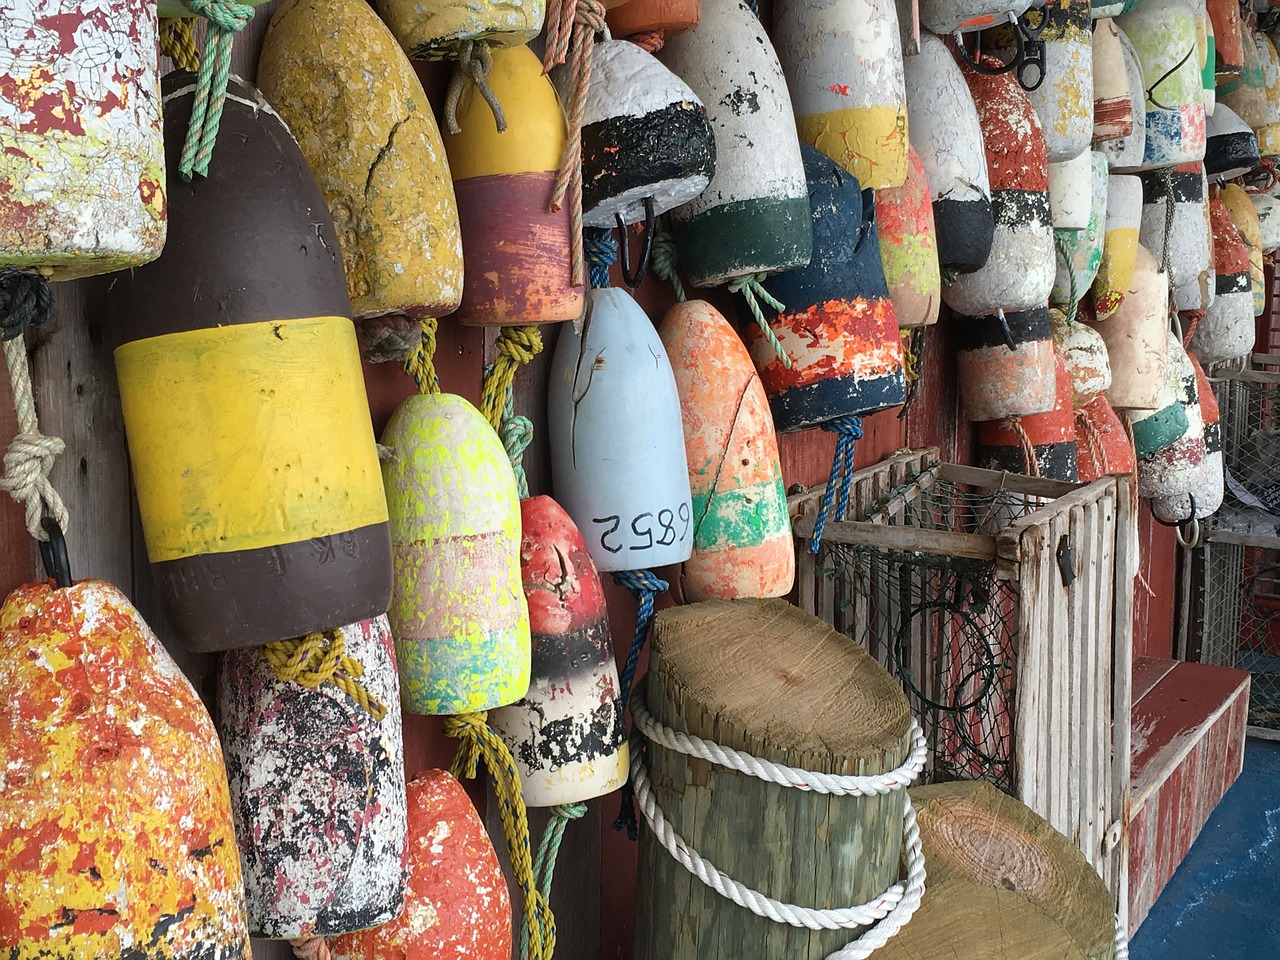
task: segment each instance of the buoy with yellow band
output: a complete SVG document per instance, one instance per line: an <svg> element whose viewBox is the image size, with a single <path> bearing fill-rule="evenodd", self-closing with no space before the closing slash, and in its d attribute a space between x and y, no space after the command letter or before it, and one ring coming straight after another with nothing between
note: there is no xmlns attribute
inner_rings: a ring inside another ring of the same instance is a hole
<svg viewBox="0 0 1280 960"><path fill-rule="evenodd" d="M1218 192L1218 197L1226 206L1239 235L1245 246L1249 261L1249 272L1253 297L1253 316L1261 316L1267 305L1267 289L1264 270L1264 254L1262 246L1261 227L1257 209L1244 189L1237 184L1227 183ZM1215 239L1215 260L1217 252Z"/></svg>
<svg viewBox="0 0 1280 960"><path fill-rule="evenodd" d="M133 476L148 552L178 633L187 644L203 651L252 646L342 625L384 613L390 594L390 548L385 501L339 249L323 198L289 131L255 88L233 77L221 121L218 162L190 184L171 179L169 239L162 259L117 277L107 296L118 346L114 352ZM195 75L177 72L165 78L166 150L173 170L184 139L195 88Z"/></svg>
<svg viewBox="0 0 1280 960"><path fill-rule="evenodd" d="M900 328L912 328L930 325L937 321L941 302L941 282L934 216L928 181L922 164L914 148L909 148L907 178L901 187L876 191L875 199L880 251L886 281Z"/></svg>
<svg viewBox="0 0 1280 960"><path fill-rule="evenodd" d="M0 269L36 270L51 280L67 280L141 265L159 256L166 239L165 153L162 139L156 51L157 19L154 5L133 0L105 0L90 7L72 0L17 0L6 5L0 28L6 55L0 65L0 253Z"/></svg>
<svg viewBox="0 0 1280 960"><path fill-rule="evenodd" d="M701 17L701 0L626 0L622 3L608 8L606 15L607 24L613 35L619 37L634 37L639 41L638 35L658 35L664 40L697 26Z"/></svg>
<svg viewBox="0 0 1280 960"><path fill-rule="evenodd" d="M980 422L1043 413L1051 409L1055 400L1053 373L1054 355L1049 314L1047 306L1024 311L959 318L953 329L957 354L957 379L965 417L971 421Z"/></svg>
<svg viewBox="0 0 1280 960"><path fill-rule="evenodd" d="M1156 405L1159 391L1165 376L1166 339L1165 332L1168 326L1168 282L1156 259L1145 246L1137 243L1129 292L1110 317L1092 325L1101 335L1106 344L1112 371L1112 383L1106 394L1109 404L1118 409L1153 409Z"/></svg>
<svg viewBox="0 0 1280 960"><path fill-rule="evenodd" d="M402 360L420 341L419 318L443 316L457 310L463 290L463 257L451 177L439 130L418 78L391 32L363 0L288 0L276 9L265 37L257 72L261 90L289 126L321 187L338 234L354 318L367 360ZM355 58L372 66L355 71L348 67Z"/></svg>
<svg viewBox="0 0 1280 960"><path fill-rule="evenodd" d="M1023 24L1036 32L1038 42L1044 43L1044 58L1039 67L1042 76L1034 78L1035 69L1024 67L1031 86L1026 92L1042 126L1048 160L1054 164L1072 160L1088 150L1093 136L1093 63L1090 6L1089 0L1045 0L1042 6L1034 6L1023 15Z"/></svg>
<svg viewBox="0 0 1280 960"><path fill-rule="evenodd" d="M1205 163L1206 174L1215 179L1231 179L1248 172L1258 165L1261 158L1256 137L1252 129L1226 104L1220 104L1208 121Z"/></svg>
<svg viewBox="0 0 1280 960"><path fill-rule="evenodd" d="M1105 320L1117 310L1129 291L1136 261L1142 213L1142 182L1136 175L1110 175L1108 179L1106 220L1103 253L1092 288L1096 320Z"/></svg>
<svg viewBox="0 0 1280 960"><path fill-rule="evenodd" d="M1123 423L1104 395L1099 395L1084 406L1075 410L1079 482L1089 483L1103 476L1133 473L1137 467L1133 444Z"/></svg>
<svg viewBox="0 0 1280 960"><path fill-rule="evenodd" d="M1123 48L1114 21L1109 18L1095 20L1092 37L1093 99L1093 128L1092 137L1094 144L1130 135L1135 121L1135 106L1131 98ZM1144 122L1140 116L1137 122Z"/></svg>
<svg viewBox="0 0 1280 960"><path fill-rule="evenodd" d="M1077 410L1087 405L1110 388L1112 377L1110 360L1105 341L1096 330L1067 316L1062 310L1051 309L1050 319L1054 347L1066 366L1071 386L1071 406Z"/></svg>
<svg viewBox="0 0 1280 960"><path fill-rule="evenodd" d="M1071 405L1071 381L1063 358L1057 354L1054 361L1055 373L1053 379L1055 399L1050 410L1042 413L979 423L975 459L979 465L988 468L1071 482L1078 481L1077 444L1074 418Z"/></svg>
<svg viewBox="0 0 1280 960"><path fill-rule="evenodd" d="M522 45L533 39L542 31L546 10L545 0L407 0L377 0L374 6L411 59L455 59L474 48L469 45L481 44L494 50ZM504 99L499 97L505 110L509 110Z"/></svg>
<svg viewBox="0 0 1280 960"><path fill-rule="evenodd" d="M515 702L528 690L530 663L529 619L519 569L520 521L515 480L500 439L478 410L461 397L448 394L418 394L403 401L391 417L380 440L392 453L383 465L395 561L394 592L388 613L396 649L402 704L409 713L432 715L472 713Z"/></svg>
<svg viewBox="0 0 1280 960"><path fill-rule="evenodd" d="M773 39L786 77L801 140L818 148L852 173L864 188L881 189L901 186L907 174L907 110L897 9L893 0L780 0L774 7Z"/></svg>
<svg viewBox="0 0 1280 960"><path fill-rule="evenodd" d="M1209 365L1246 356L1252 349L1255 337L1254 306L1248 251L1226 204L1217 196L1208 202L1213 225L1216 296L1189 338L1188 347L1203 364Z"/></svg>
<svg viewBox="0 0 1280 960"><path fill-rule="evenodd" d="M1165 360L1162 380L1153 402L1142 409L1126 409L1125 414L1129 422L1135 445L1135 453L1138 459L1139 481L1143 496L1151 496L1151 477L1143 478L1144 464L1185 435L1189 424L1186 403L1182 396L1182 379L1191 369L1185 352L1174 333L1165 329ZM1171 495L1177 491L1165 490L1157 495Z"/></svg>
<svg viewBox="0 0 1280 960"><path fill-rule="evenodd" d="M251 936L297 940L352 932L382 924L399 915L404 905L406 807L399 689L391 631L385 615L263 648L232 651L223 658L218 677L218 715L243 870Z"/></svg>
<svg viewBox="0 0 1280 960"><path fill-rule="evenodd" d="M455 316L465 324L495 326L558 322L581 316L585 286L572 283L570 207L553 212L549 206L567 134L564 113L551 81L543 75L542 62L525 46L493 51L488 84L504 105L508 128L499 134L492 112L473 84L465 85L457 106L460 133L445 132L443 138L456 194L463 246L464 272L462 303Z"/></svg>
<svg viewBox="0 0 1280 960"><path fill-rule="evenodd" d="M1049 298L1053 304L1063 306L1074 320L1075 309L1091 287L1099 270L1104 250L1107 201L1109 182L1106 160L1100 153L1088 152L1082 156L1089 164L1091 176L1087 188L1089 202L1085 227L1078 229L1060 229L1055 226L1056 270L1054 286Z"/></svg>
<svg viewBox="0 0 1280 960"><path fill-rule="evenodd" d="M8 693L0 702L0 767L6 771L0 802L0 943L11 958L122 957L141 952L157 960L250 960L240 860L236 850L228 789L217 735L201 699L132 605L116 588L100 580L83 580L60 589L51 582L27 584L11 593L0 610L0 682Z"/></svg>
<svg viewBox="0 0 1280 960"><path fill-rule="evenodd" d="M1221 506L1225 491L1219 408L1210 383L1203 370L1192 354L1187 356L1194 373L1194 394L1189 397L1188 417L1189 425L1187 436L1176 442L1163 456L1167 456L1171 470L1176 470L1182 477L1187 490L1183 493L1152 497L1151 508L1156 518L1165 523L1178 523L1194 519L1204 519L1214 514Z"/></svg>
<svg viewBox="0 0 1280 960"><path fill-rule="evenodd" d="M1145 110L1146 98L1145 83L1142 65L1132 44L1118 24L1115 28L1120 45L1124 63L1124 74L1127 82L1133 115L1131 133L1097 142L1097 147L1107 158L1110 169L1115 172L1139 169L1143 161L1146 145L1146 133Z"/></svg>

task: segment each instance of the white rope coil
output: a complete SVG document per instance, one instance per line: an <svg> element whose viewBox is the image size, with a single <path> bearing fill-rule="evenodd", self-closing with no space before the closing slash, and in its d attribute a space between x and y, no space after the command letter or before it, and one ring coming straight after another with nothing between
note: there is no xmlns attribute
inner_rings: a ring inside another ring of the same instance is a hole
<svg viewBox="0 0 1280 960"><path fill-rule="evenodd" d="M9 371L20 432L11 442L3 457L4 474L0 479L0 490L7 492L25 507L25 520L29 533L39 541L47 541L48 535L40 526L46 508L64 531L69 521L66 506L48 478L56 457L64 451L65 445L62 439L41 434L39 428L24 340L19 336L4 342L5 359Z"/></svg>
<svg viewBox="0 0 1280 960"><path fill-rule="evenodd" d="M1129 960L1129 952L1127 931L1121 920L1119 914L1116 914L1115 960Z"/></svg>

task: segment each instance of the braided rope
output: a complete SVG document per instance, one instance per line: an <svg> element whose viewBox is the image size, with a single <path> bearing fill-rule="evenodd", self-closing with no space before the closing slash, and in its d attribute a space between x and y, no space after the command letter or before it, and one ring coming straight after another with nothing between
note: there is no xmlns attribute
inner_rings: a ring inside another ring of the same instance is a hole
<svg viewBox="0 0 1280 960"><path fill-rule="evenodd" d="M785 305L768 293L761 282L767 274L754 274L732 279L728 285L729 292L740 294L744 299L758 326L773 348L776 355L786 369L792 368L792 361L764 316L757 299L761 299L779 313L785 311Z"/></svg>
<svg viewBox="0 0 1280 960"><path fill-rule="evenodd" d="M508 747L489 725L485 712L444 717L444 733L461 741L451 771L456 778L473 778L477 775L479 762L483 759L491 774L513 876L524 894L523 919L528 935L528 960L550 960L554 951L556 932L554 917L548 902L535 883L526 808L519 776Z"/></svg>
<svg viewBox="0 0 1280 960"><path fill-rule="evenodd" d="M191 117L179 164L179 172L183 182L189 182L195 173L205 177L212 156L226 96L234 36L254 17L255 7L228 0L186 0L190 10L208 19L204 55L198 71Z"/></svg>
<svg viewBox="0 0 1280 960"><path fill-rule="evenodd" d="M585 803L555 805L550 808L551 816L544 830L533 865L534 878L545 900L549 903L556 861L565 830L569 823L584 816L588 809ZM527 925L522 924L521 939L521 960L528 960L529 931Z"/></svg>
<svg viewBox="0 0 1280 960"><path fill-rule="evenodd" d="M1114 960L1129 960L1129 942L1127 933L1118 913L1115 919L1115 943L1116 947Z"/></svg>
<svg viewBox="0 0 1280 960"><path fill-rule="evenodd" d="M489 45L482 41L467 41L460 47L458 60L447 90L444 117L448 132L455 135L462 132L457 120L457 109L466 80L470 79L492 112L498 133L503 133L508 129L508 124L501 104L487 79L492 70L492 55Z"/></svg>
<svg viewBox="0 0 1280 960"><path fill-rule="evenodd" d="M508 389L501 422L498 432L512 467L516 479L518 498L527 499L530 494L527 477L522 461L525 452L532 441L534 429L531 421L527 417L514 415L513 391Z"/></svg>
<svg viewBox="0 0 1280 960"><path fill-rule="evenodd" d="M1034 447L1021 421L1021 417L1014 417L1006 418L1005 423L1017 438L1025 467L1031 477L1040 477L1040 470Z"/></svg>
<svg viewBox="0 0 1280 960"><path fill-rule="evenodd" d="M919 353L913 350L917 333L922 327L900 327L899 336L902 343L902 362L905 384L909 386L919 378L921 357Z"/></svg>
<svg viewBox="0 0 1280 960"><path fill-rule="evenodd" d="M854 467L856 443L863 435L861 418L856 416L837 418L822 425L821 429L838 434L829 478L820 501L819 510L809 544L811 554L816 555L819 551L823 534L829 517L833 498L836 502L835 516L837 520L845 516Z"/></svg>
<svg viewBox="0 0 1280 960"><path fill-rule="evenodd" d="M295 682L309 690L328 682L342 691L380 723L386 715L386 707L371 695L358 681L364 674L364 665L358 660L345 654L345 639L340 630L335 629L269 643L262 648L262 657L270 664L277 679L283 682Z"/></svg>
<svg viewBox="0 0 1280 960"><path fill-rule="evenodd" d="M496 431L501 429L504 408L508 394L512 389L516 372L520 367L532 361L543 349L543 341L538 325L503 326L495 343L498 356L484 380L481 401L481 410L486 419Z"/></svg>
<svg viewBox="0 0 1280 960"><path fill-rule="evenodd" d="M665 36L663 31L658 30L639 33L627 38L632 43L649 53L653 54L661 50L665 44Z"/></svg>
<svg viewBox="0 0 1280 960"><path fill-rule="evenodd" d="M187 70L193 73L199 71L201 63L194 36L195 19L190 18L164 18L160 20L159 38L159 52L163 55L168 56L179 69Z"/></svg>
<svg viewBox="0 0 1280 960"><path fill-rule="evenodd" d="M1080 300L1077 287L1077 279L1074 265L1067 249L1065 237L1060 231L1054 231L1054 241L1057 254L1062 258L1069 280L1069 300L1066 315L1068 323L1075 322Z"/></svg>
<svg viewBox="0 0 1280 960"><path fill-rule="evenodd" d="M651 250L651 265L656 275L661 279L671 281L678 301L683 302L687 300L685 288L676 270L678 262L678 252L671 234L665 227L661 227L654 234Z"/></svg>
<svg viewBox="0 0 1280 960"><path fill-rule="evenodd" d="M589 271L591 289L603 289L610 286L609 267L618 260L618 246L612 231L604 228L588 228L585 233L586 261Z"/></svg>
<svg viewBox="0 0 1280 960"><path fill-rule="evenodd" d="M317 936L313 937L288 941L293 950L295 956L303 960L330 960L331 956L325 937Z"/></svg>
<svg viewBox="0 0 1280 960"><path fill-rule="evenodd" d="M1102 443L1100 433L1095 425L1084 409L1075 409L1074 416L1077 436L1083 436L1099 477L1112 473L1105 445Z"/></svg>
<svg viewBox="0 0 1280 960"><path fill-rule="evenodd" d="M425 317L420 320L421 334L419 345L404 361L403 368L413 379L420 394L436 394L440 392L439 379L434 367L434 357L436 350L436 340L438 328L438 319L431 317Z"/></svg>

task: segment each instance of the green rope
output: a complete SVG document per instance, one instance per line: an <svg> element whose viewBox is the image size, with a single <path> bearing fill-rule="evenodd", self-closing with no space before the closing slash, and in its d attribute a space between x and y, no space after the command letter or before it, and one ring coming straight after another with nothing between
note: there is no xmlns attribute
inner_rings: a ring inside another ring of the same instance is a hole
<svg viewBox="0 0 1280 960"><path fill-rule="evenodd" d="M788 370L792 367L792 361L764 316L757 298L764 300L769 306L780 313L786 309L785 305L769 294L761 282L767 274L753 274L733 279L728 286L730 292L740 294L746 302L760 329L772 346L777 357Z"/></svg>
<svg viewBox="0 0 1280 960"><path fill-rule="evenodd" d="M534 861L533 870L534 880L545 901L549 903L557 856L568 823L584 816L588 809L585 803L555 805L550 808L551 817L546 826ZM527 924L522 924L521 941L521 959L529 960L529 933Z"/></svg>
<svg viewBox="0 0 1280 960"><path fill-rule="evenodd" d="M510 461L516 481L519 499L526 499L530 495L526 473L522 463L523 455L532 441L534 429L531 421L527 417L514 415L513 390L508 386L499 434Z"/></svg>
<svg viewBox="0 0 1280 960"><path fill-rule="evenodd" d="M661 225L654 235L651 248L650 263L657 277L672 283L678 301L684 302L687 298L684 286L677 273L678 252L670 232Z"/></svg>
<svg viewBox="0 0 1280 960"><path fill-rule="evenodd" d="M187 0L187 6L194 12L207 18L209 22L204 53L197 76L197 82L192 112L179 165L179 174L184 182L190 182L194 174L206 176L217 135L226 95L234 37L254 16L254 7L229 0Z"/></svg>
<svg viewBox="0 0 1280 960"><path fill-rule="evenodd" d="M1069 304L1066 313L1068 321L1072 322L1076 321L1078 306L1081 298L1078 294L1076 272L1072 258L1068 253L1065 237L1055 230L1055 247L1058 254L1063 259L1069 280Z"/></svg>

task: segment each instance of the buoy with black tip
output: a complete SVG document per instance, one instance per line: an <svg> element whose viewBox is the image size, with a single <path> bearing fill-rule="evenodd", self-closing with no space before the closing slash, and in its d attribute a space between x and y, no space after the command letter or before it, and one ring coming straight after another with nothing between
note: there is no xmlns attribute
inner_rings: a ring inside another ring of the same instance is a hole
<svg viewBox="0 0 1280 960"><path fill-rule="evenodd" d="M1168 269L1170 286L1176 289L1194 284L1206 274L1211 264L1209 241L1205 226L1207 195L1202 163L1186 163L1173 168L1146 173L1141 176L1143 187L1143 209L1139 239ZM1199 309L1201 305L1197 304L1189 309Z"/></svg>
<svg viewBox="0 0 1280 960"><path fill-rule="evenodd" d="M1077 456L1079 480L1083 483L1089 483L1103 476L1133 473L1137 467L1133 446L1122 420L1108 402L1105 395L1099 395L1084 406L1075 410L1075 422L1077 434Z"/></svg>
<svg viewBox="0 0 1280 960"><path fill-rule="evenodd" d="M1040 307L1032 310L958 318L953 327L957 357L957 379L965 417L971 421L982 422L1043 413L1051 409L1054 403L1054 352L1048 307Z"/></svg>
<svg viewBox="0 0 1280 960"><path fill-rule="evenodd" d="M701 17L701 0L626 0L622 3L609 7L606 14L607 24L613 35L617 37L642 39L639 35L656 36L664 40L697 26Z"/></svg>
<svg viewBox="0 0 1280 960"><path fill-rule="evenodd" d="M1054 348L1066 366L1071 386L1071 407L1078 410L1109 389L1112 379L1111 364L1105 341L1095 329L1068 316L1062 310L1050 309L1050 319Z"/></svg>
<svg viewBox="0 0 1280 960"><path fill-rule="evenodd" d="M1183 375L1191 370L1185 351L1175 335L1165 328L1165 358L1162 380L1153 402L1141 409L1127 409L1125 413L1134 439L1135 451L1139 464L1139 480L1142 485L1143 464L1161 451L1166 449L1186 433L1189 424L1186 406L1182 393ZM1160 495L1172 495L1175 491L1166 491ZM1148 492L1142 495L1151 496L1148 486Z"/></svg>
<svg viewBox="0 0 1280 960"><path fill-rule="evenodd" d="M1024 28L1035 30L1037 43L1043 44L1043 59L1038 66L1040 77L1035 77L1036 68L1026 64L1023 69L1029 88L1027 94L1042 126L1048 160L1053 164L1073 160L1088 150L1093 137L1093 46L1089 0L1045 0L1044 4L1030 9L1021 17Z"/></svg>
<svg viewBox="0 0 1280 960"><path fill-rule="evenodd" d="M1114 314L1129 292L1136 262L1142 213L1142 182L1136 175L1113 175L1108 176L1107 206L1102 257L1092 287L1095 315L1096 320L1102 321Z"/></svg>
<svg viewBox="0 0 1280 960"><path fill-rule="evenodd" d="M1245 246L1249 261L1249 272L1253 297L1253 312L1255 317L1262 315L1266 308L1268 299L1264 268L1264 253L1262 245L1261 225L1256 208L1245 190L1237 184L1227 183L1218 192L1218 198L1226 205L1240 238ZM1215 242L1215 260L1217 251Z"/></svg>
<svg viewBox="0 0 1280 960"><path fill-rule="evenodd" d="M440 0L430 3L419 0L377 0L374 6L410 58L432 60L455 59L481 45L493 51L526 44L542 32L546 11L546 0ZM505 111L510 109L500 95Z"/></svg>
<svg viewBox="0 0 1280 960"><path fill-rule="evenodd" d="M1153 255L1143 244L1135 246L1134 264L1128 293L1108 318L1092 324L1106 343L1112 371L1112 383L1106 394L1109 404L1118 409L1153 409L1165 376L1166 340L1169 287L1166 275Z"/></svg>
<svg viewBox="0 0 1280 960"><path fill-rule="evenodd" d="M1137 122L1144 122L1141 104L1136 112L1131 98L1123 48L1114 21L1110 18L1095 19L1092 36L1093 94L1093 128L1092 137L1094 144L1131 135L1137 113Z"/></svg>
<svg viewBox="0 0 1280 960"><path fill-rule="evenodd" d="M1173 467L1184 475L1188 490L1182 494L1153 497L1151 503L1153 513L1162 523L1178 523L1210 517L1221 507L1225 490L1219 407L1210 382L1194 355L1187 354L1195 376L1195 395L1188 412L1189 427L1188 436L1177 442L1168 452Z"/></svg>
<svg viewBox="0 0 1280 960"><path fill-rule="evenodd" d="M1259 164L1261 157L1256 136L1251 128L1225 104L1220 104L1207 122L1207 140L1204 164L1206 172L1212 178L1232 179L1250 171Z"/></svg>
<svg viewBox="0 0 1280 960"><path fill-rule="evenodd" d="M1070 482L1078 482L1077 441L1071 402L1071 381L1062 356L1055 356L1053 381L1055 398L1051 409L1042 413L980 423L977 432L975 458L978 465L987 468Z"/></svg>
<svg viewBox="0 0 1280 960"><path fill-rule="evenodd" d="M901 187L876 191L875 200L880 251L886 281L900 328L916 328L937 323L941 301L941 282L934 215L927 176L914 148L910 148L907 178Z"/></svg>
<svg viewBox="0 0 1280 960"><path fill-rule="evenodd" d="M1216 296L1189 338L1188 347L1202 364L1210 365L1243 357L1252 351L1255 337L1254 303L1248 251L1226 204L1217 196L1208 201L1212 219Z"/></svg>
<svg viewBox="0 0 1280 960"><path fill-rule="evenodd" d="M339 246L324 200L302 154L287 128L256 89L233 77L221 119L217 164L189 183L170 180L168 241L162 259L116 277L107 294L126 435L147 550L179 637L198 651L260 645L381 615L389 602L391 554L385 501ZM164 78L166 146L171 169L176 170L194 97L195 75L177 71Z"/></svg>
<svg viewBox="0 0 1280 960"><path fill-rule="evenodd" d="M1133 113L1133 123L1130 133L1098 142L1097 147L1107 158L1110 169L1114 172L1137 170L1143 162L1146 146L1146 86L1142 65L1131 42L1125 33L1116 25L1116 33L1119 40L1124 63L1124 72Z"/></svg>
<svg viewBox="0 0 1280 960"><path fill-rule="evenodd" d="M1082 156L1088 161L1091 175L1087 186L1088 210L1084 227L1077 229L1054 229L1056 260L1055 282L1049 298L1052 303L1064 306L1071 315L1093 284L1100 267L1105 245L1107 204L1109 181L1106 160L1100 153L1090 152Z"/></svg>

